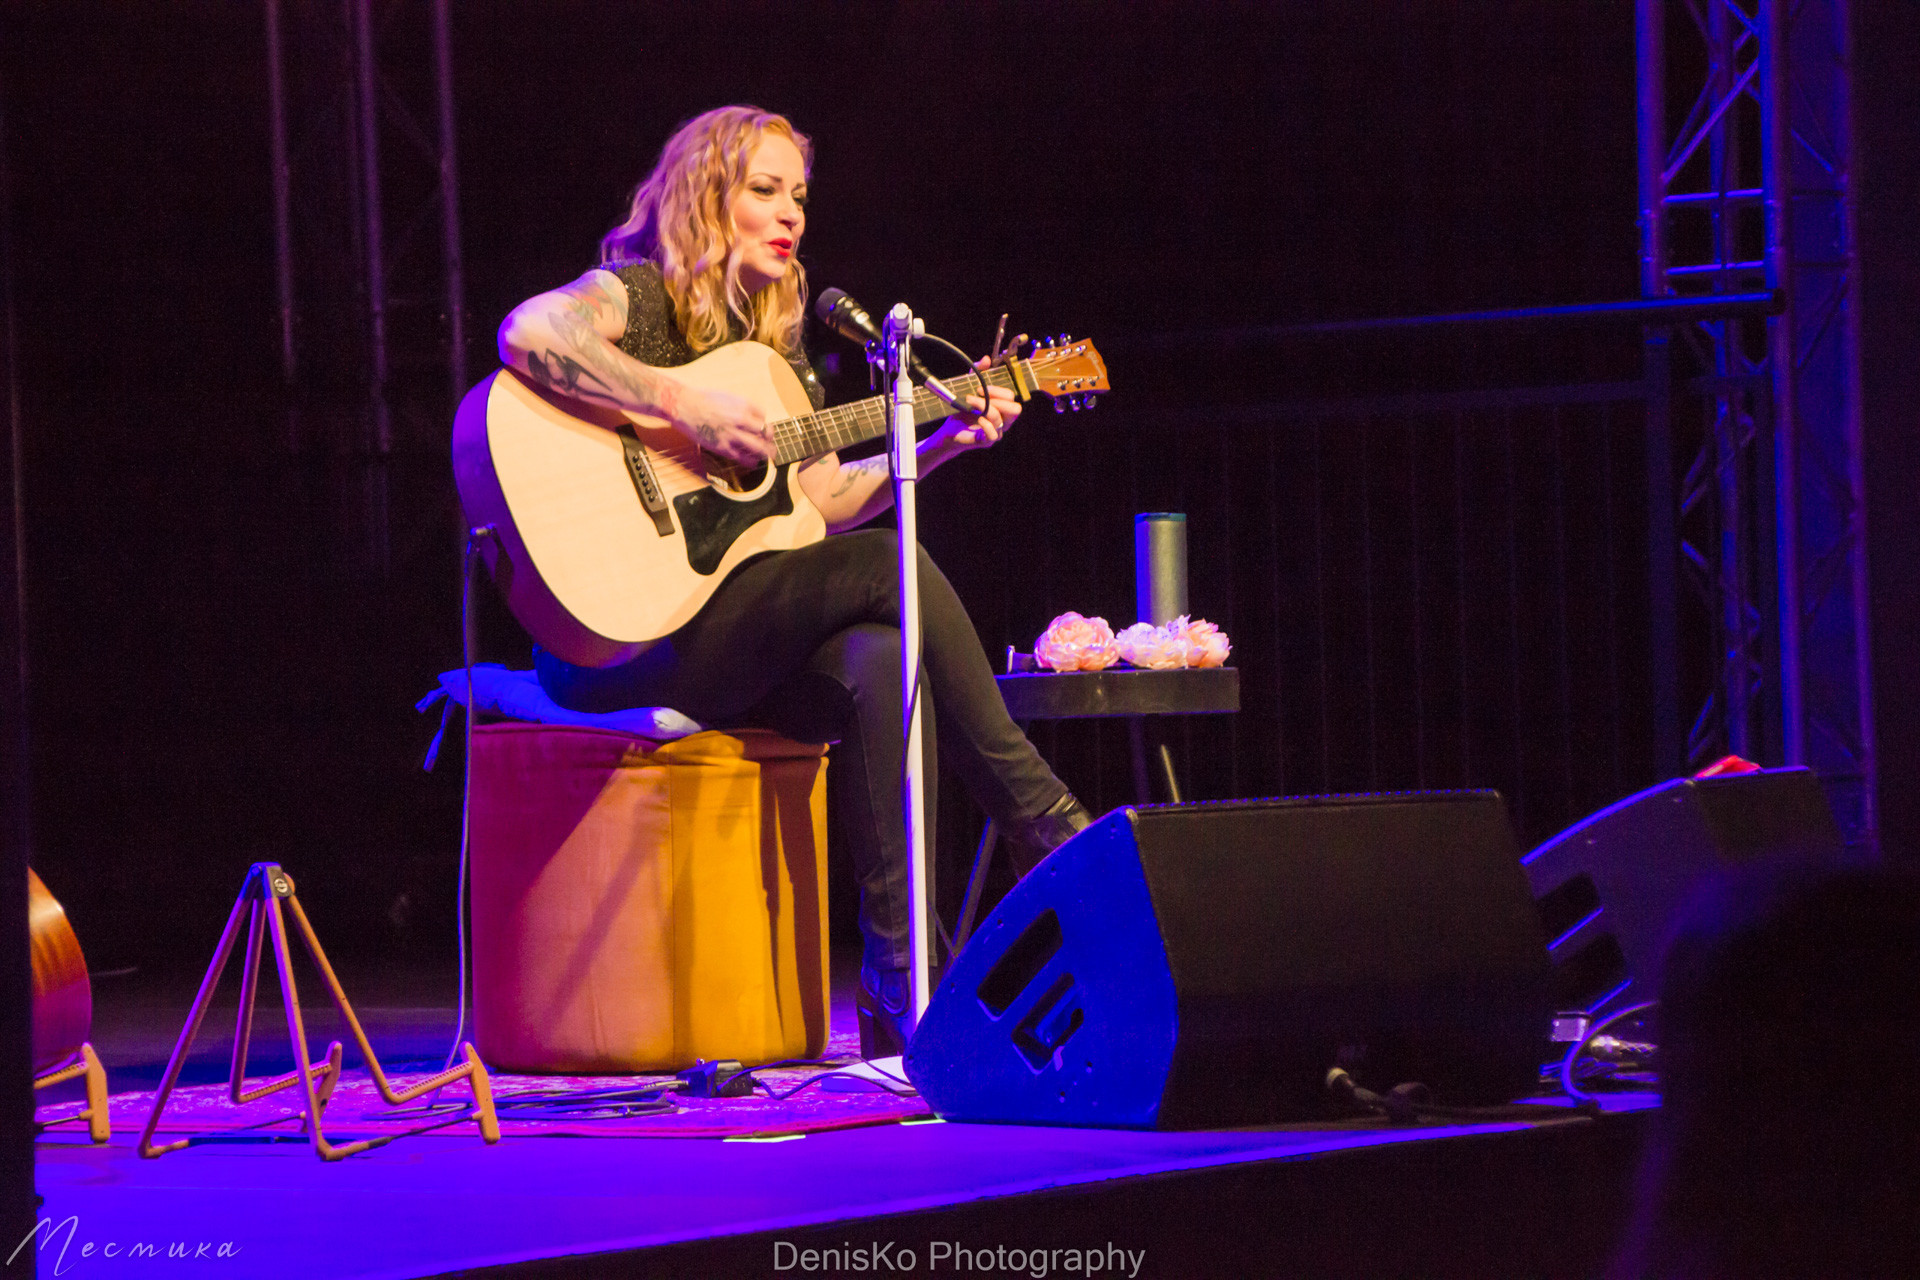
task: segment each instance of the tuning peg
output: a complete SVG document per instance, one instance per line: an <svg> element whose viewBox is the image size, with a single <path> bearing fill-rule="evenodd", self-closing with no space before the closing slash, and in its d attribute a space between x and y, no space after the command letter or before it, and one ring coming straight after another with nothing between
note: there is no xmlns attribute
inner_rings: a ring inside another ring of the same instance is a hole
<svg viewBox="0 0 1920 1280"><path fill-rule="evenodd" d="M1063 414L1067 411L1068 403L1067 398L1056 398L1053 402L1053 409L1058 414Z"/></svg>
<svg viewBox="0 0 1920 1280"><path fill-rule="evenodd" d="M1090 410L1097 407L1100 401L1098 396L1092 393L1088 393L1083 397L1084 403L1084 407Z"/></svg>

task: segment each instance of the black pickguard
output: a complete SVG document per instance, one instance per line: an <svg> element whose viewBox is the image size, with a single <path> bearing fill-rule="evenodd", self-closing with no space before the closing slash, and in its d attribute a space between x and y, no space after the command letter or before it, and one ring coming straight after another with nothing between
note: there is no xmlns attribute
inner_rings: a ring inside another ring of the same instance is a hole
<svg viewBox="0 0 1920 1280"><path fill-rule="evenodd" d="M789 487L790 464L778 468L773 485L757 499L746 501L728 498L707 486L672 498L686 545L689 565L698 573L710 576L717 570L727 551L744 532L758 522L770 517L789 514L795 509Z"/></svg>

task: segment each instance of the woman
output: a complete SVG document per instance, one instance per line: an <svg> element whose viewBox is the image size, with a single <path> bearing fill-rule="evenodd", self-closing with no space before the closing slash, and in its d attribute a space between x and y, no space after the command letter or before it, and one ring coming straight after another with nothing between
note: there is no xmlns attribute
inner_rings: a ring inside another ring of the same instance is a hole
<svg viewBox="0 0 1920 1280"><path fill-rule="evenodd" d="M596 671L538 654L540 682L561 705L593 712L640 705L670 705L711 724L764 726L803 740L837 740L828 782L848 840L861 893L863 1051L898 1053L909 967L908 859L901 793L903 747L896 536L885 530L846 533L891 505L890 465L884 455L846 463L831 453L804 465L798 483L824 517L831 536L811 546L759 557L737 569L691 622L629 664ZM750 466L773 455L772 429L760 409L740 398L677 381L671 370L730 340L755 339L786 355L819 408L823 392L799 345L807 287L796 253L805 228L810 145L782 116L734 105L697 116L675 133L634 195L630 217L602 240L600 268L515 308L499 334L503 362L572 397L660 416L705 449ZM930 799L935 742L988 813L1012 836L1019 864L1027 867L1091 820L1007 715L976 632L948 581L920 552ZM964 452L993 445L1020 414L1018 401L996 386L970 417L950 417L917 450L922 475Z"/></svg>

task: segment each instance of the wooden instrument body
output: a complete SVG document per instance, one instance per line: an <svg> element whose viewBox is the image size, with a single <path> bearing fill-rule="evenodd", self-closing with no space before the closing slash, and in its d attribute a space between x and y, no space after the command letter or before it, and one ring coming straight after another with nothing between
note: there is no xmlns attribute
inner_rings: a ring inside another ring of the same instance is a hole
<svg viewBox="0 0 1920 1280"><path fill-rule="evenodd" d="M496 532L482 552L515 615L542 646L577 666L608 666L633 658L693 617L728 573L752 555L806 545L825 537L825 521L798 485L799 463L764 468L752 489L740 492L709 472L699 448L663 420L595 406L542 389L508 369L483 379L464 399L456 417L453 452L457 486L470 527L491 524ZM721 347L674 371L674 377L693 386L729 392L756 403L771 421L802 417L813 408L793 368L770 347L743 341ZM719 512L722 521L751 520L708 571L693 567L687 529L676 497L703 492L739 510ZM618 427L631 423L668 503L673 529L663 536L638 496Z"/></svg>
<svg viewBox="0 0 1920 1280"><path fill-rule="evenodd" d="M28 871L29 916L32 974L32 1042L35 1075L42 1075L74 1056L89 1037L92 1012L90 982L84 956L64 910L32 869Z"/></svg>

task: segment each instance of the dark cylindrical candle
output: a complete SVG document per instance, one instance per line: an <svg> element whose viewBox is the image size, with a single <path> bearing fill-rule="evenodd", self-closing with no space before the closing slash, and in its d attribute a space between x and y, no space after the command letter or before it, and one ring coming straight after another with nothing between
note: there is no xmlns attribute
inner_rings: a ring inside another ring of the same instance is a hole
<svg viewBox="0 0 1920 1280"><path fill-rule="evenodd" d="M1184 513L1140 513L1135 520L1137 619L1158 626L1189 612L1188 603L1187 519Z"/></svg>

